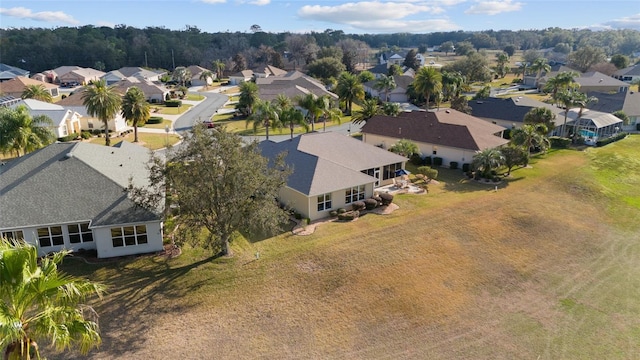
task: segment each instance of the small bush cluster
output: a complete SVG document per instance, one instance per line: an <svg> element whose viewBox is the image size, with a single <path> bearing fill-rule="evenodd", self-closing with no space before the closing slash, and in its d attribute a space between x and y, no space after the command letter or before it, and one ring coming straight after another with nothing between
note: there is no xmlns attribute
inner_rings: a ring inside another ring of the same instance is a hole
<svg viewBox="0 0 640 360"><path fill-rule="evenodd" d="M163 122L164 118L159 116L152 116L145 122L148 124L160 124Z"/></svg>
<svg viewBox="0 0 640 360"><path fill-rule="evenodd" d="M435 166L442 166L443 162L443 159L440 157L434 157L433 160L432 165Z"/></svg>
<svg viewBox="0 0 640 360"><path fill-rule="evenodd" d="M373 198L368 198L370 199L365 199L364 202L366 210L372 210L376 208L378 206L381 201L380 202L377 200Z"/></svg>
<svg viewBox="0 0 640 360"><path fill-rule="evenodd" d="M596 146L599 147L603 146L616 141L620 140L624 138L628 135L625 131L615 135L604 139L600 139L596 142Z"/></svg>
<svg viewBox="0 0 640 360"><path fill-rule="evenodd" d="M92 137L92 134L90 132L86 131L82 131L80 135L82 139L88 139Z"/></svg>
<svg viewBox="0 0 640 360"><path fill-rule="evenodd" d="M415 165L418 166L422 165L424 160L423 159L419 154L413 154L410 159L410 162Z"/></svg>
<svg viewBox="0 0 640 360"><path fill-rule="evenodd" d="M431 166L432 164L432 158L429 156L428 156L423 159L423 165L426 166Z"/></svg>
<svg viewBox="0 0 640 360"><path fill-rule="evenodd" d="M355 219L359 217L359 211L348 211L337 215L339 216L338 217L338 219L341 220L346 221L350 221Z"/></svg>
<svg viewBox="0 0 640 360"><path fill-rule="evenodd" d="M450 163L450 169L458 169L458 162L452 161Z"/></svg>
<svg viewBox="0 0 640 360"><path fill-rule="evenodd" d="M393 200L394 196L392 194L386 193L380 193L379 196L381 200L381 205L383 206L387 206L391 204Z"/></svg>
<svg viewBox="0 0 640 360"><path fill-rule="evenodd" d="M77 139L79 136L79 134L74 132L68 135L57 139L58 141L63 142L68 142Z"/></svg>
<svg viewBox="0 0 640 360"><path fill-rule="evenodd" d="M365 210L366 207L365 202L361 201L357 201L352 203L352 211L360 211Z"/></svg>
<svg viewBox="0 0 640 360"><path fill-rule="evenodd" d="M165 101L165 106L170 107L179 107L182 105L182 101L180 100L169 100Z"/></svg>
<svg viewBox="0 0 640 360"><path fill-rule="evenodd" d="M437 178L438 174L438 170L432 168L427 166L422 166L417 169L418 174L422 174L428 178L430 179L434 179Z"/></svg>
<svg viewBox="0 0 640 360"><path fill-rule="evenodd" d="M553 137L549 137L551 148L556 149L563 149L568 148L571 142L571 140L570 139L556 136L551 136Z"/></svg>

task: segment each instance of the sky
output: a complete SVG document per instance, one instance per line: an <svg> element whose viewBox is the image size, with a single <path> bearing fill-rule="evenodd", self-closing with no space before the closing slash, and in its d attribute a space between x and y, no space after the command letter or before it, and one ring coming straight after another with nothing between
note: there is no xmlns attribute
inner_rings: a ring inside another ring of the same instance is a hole
<svg viewBox="0 0 640 360"><path fill-rule="evenodd" d="M173 30L182 30L189 26L194 26L205 32L249 32L253 24L268 32L286 32L305 33L313 31L322 32L328 29L341 30L349 34L409 32L407 33L426 33L443 31L524 30L557 27L568 29L587 28L595 30L610 29L631 29L640 30L640 0L558 0L554 1L538 0L394 0L342 1L320 0L80 0L66 1L44 0L1 0L0 5L0 28L50 28L88 25L113 27L121 24L138 28L153 27L162 27Z"/></svg>

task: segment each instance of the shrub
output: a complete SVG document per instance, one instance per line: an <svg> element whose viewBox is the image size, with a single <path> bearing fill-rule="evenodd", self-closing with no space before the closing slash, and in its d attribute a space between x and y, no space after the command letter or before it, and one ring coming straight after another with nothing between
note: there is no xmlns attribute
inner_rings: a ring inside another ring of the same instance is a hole
<svg viewBox="0 0 640 360"><path fill-rule="evenodd" d="M68 135L57 139L58 141L63 142L68 142L77 139L79 135L77 134L79 133L72 133Z"/></svg>
<svg viewBox="0 0 640 360"><path fill-rule="evenodd" d="M337 211L338 214L342 214L346 212L347 210L343 208L339 208Z"/></svg>
<svg viewBox="0 0 640 360"><path fill-rule="evenodd" d="M418 174L422 174L430 179L434 179L437 178L438 174L438 170L432 168L428 166L422 166L418 168L417 171Z"/></svg>
<svg viewBox="0 0 640 360"><path fill-rule="evenodd" d="M392 203L393 199L393 195L388 193L382 193L379 195L381 199L381 204L384 206L390 205Z"/></svg>
<svg viewBox="0 0 640 360"><path fill-rule="evenodd" d="M304 220L306 225L309 225L310 223L310 218L305 218Z"/></svg>
<svg viewBox="0 0 640 360"><path fill-rule="evenodd" d="M428 156L423 159L423 165L427 166L431 166L432 164L432 158L429 156Z"/></svg>
<svg viewBox="0 0 640 360"><path fill-rule="evenodd" d="M164 118L159 116L153 116L149 118L146 123L149 124L160 124L163 122Z"/></svg>
<svg viewBox="0 0 640 360"><path fill-rule="evenodd" d="M91 133L87 131L82 131L81 134L81 138L84 139L88 139L92 137Z"/></svg>
<svg viewBox="0 0 640 360"><path fill-rule="evenodd" d="M450 169L458 169L458 162L452 161L450 163Z"/></svg>
<svg viewBox="0 0 640 360"><path fill-rule="evenodd" d="M169 101L171 100L171 96L168 92L165 96L165 101Z"/></svg>
<svg viewBox="0 0 640 360"><path fill-rule="evenodd" d="M294 215L295 219L299 220L302 219L302 215L301 214L296 212Z"/></svg>
<svg viewBox="0 0 640 360"><path fill-rule="evenodd" d="M556 136L551 136L553 137L549 137L551 148L557 149L561 149L568 148L571 142L571 140L570 139Z"/></svg>
<svg viewBox="0 0 640 360"><path fill-rule="evenodd" d="M349 221L353 220L359 217L359 211L348 211L338 215L338 219L340 220Z"/></svg>
<svg viewBox="0 0 640 360"><path fill-rule="evenodd" d="M378 195L376 195L371 198L371 199L375 200L378 204L379 205L383 204L382 203L382 198Z"/></svg>
<svg viewBox="0 0 640 360"><path fill-rule="evenodd" d="M365 209L366 207L365 202L361 201L357 201L352 203L352 211L361 211Z"/></svg>
<svg viewBox="0 0 640 360"><path fill-rule="evenodd" d="M331 217L335 217L338 216L338 211L334 210L331 210L329 214Z"/></svg>
<svg viewBox="0 0 640 360"><path fill-rule="evenodd" d="M433 160L432 165L435 166L442 166L443 160L441 157L434 157Z"/></svg>
<svg viewBox="0 0 640 360"><path fill-rule="evenodd" d="M182 105L182 101L180 100L169 100L165 101L165 106L170 107L179 107Z"/></svg>
<svg viewBox="0 0 640 360"><path fill-rule="evenodd" d="M418 166L422 165L423 161L422 157L418 154L413 154L410 159L410 162L415 165Z"/></svg>
<svg viewBox="0 0 640 360"><path fill-rule="evenodd" d="M103 131L99 129L94 129L90 131L92 132L91 133L94 135L100 135Z"/></svg>
<svg viewBox="0 0 640 360"><path fill-rule="evenodd" d="M378 205L379 203L376 199L372 198L368 198L370 199L365 199L364 202L366 210L371 210L375 209Z"/></svg>
<svg viewBox="0 0 640 360"><path fill-rule="evenodd" d="M604 139L600 139L596 142L596 146L600 147L616 141L620 140L624 138L628 135L626 132L622 132L615 135Z"/></svg>
<svg viewBox="0 0 640 360"><path fill-rule="evenodd" d="M468 163L464 163L462 166L462 171L465 172L465 173L470 171L471 169L471 165Z"/></svg>
<svg viewBox="0 0 640 360"><path fill-rule="evenodd" d="M61 99L63 99L67 98L67 95L66 94L62 94L61 97Z"/></svg>

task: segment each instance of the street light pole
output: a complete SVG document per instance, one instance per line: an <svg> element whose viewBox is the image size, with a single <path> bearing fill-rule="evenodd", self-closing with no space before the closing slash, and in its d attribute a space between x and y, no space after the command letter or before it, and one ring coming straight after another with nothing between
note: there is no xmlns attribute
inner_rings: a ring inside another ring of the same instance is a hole
<svg viewBox="0 0 640 360"><path fill-rule="evenodd" d="M165 126L166 138L166 147L168 147L169 143L169 135L170 129L168 125Z"/></svg>

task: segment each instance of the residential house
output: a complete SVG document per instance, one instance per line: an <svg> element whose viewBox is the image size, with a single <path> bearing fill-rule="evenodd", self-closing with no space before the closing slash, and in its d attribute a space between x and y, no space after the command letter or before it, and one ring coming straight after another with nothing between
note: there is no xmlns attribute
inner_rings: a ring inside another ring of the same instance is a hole
<svg viewBox="0 0 640 360"><path fill-rule="evenodd" d="M229 84L232 85L238 85L242 83L242 82L251 81L254 77L253 71L251 70L244 70L237 73L233 74L229 76Z"/></svg>
<svg viewBox="0 0 640 360"><path fill-rule="evenodd" d="M0 166L0 235L9 238L20 238L38 247L39 256L64 249L75 251L95 250L98 257L105 258L155 252L163 250L162 218L159 214L136 205L127 195L125 191L131 181L137 187L146 186L148 182L148 171L145 166L149 158L148 149L125 142L114 147L78 142L74 143L55 143Z"/></svg>
<svg viewBox="0 0 640 360"><path fill-rule="evenodd" d="M458 162L459 164L470 163L476 152L490 148L495 148L506 144L510 142L502 137L505 128L452 109L441 109L433 111L422 111L402 112L396 117L381 115L377 115L369 119L361 130L365 143L388 149L400 140L405 139L412 141L419 147L423 157L437 157L442 158L442 165L447 166L452 162Z"/></svg>
<svg viewBox="0 0 640 360"><path fill-rule="evenodd" d="M200 78L204 71L210 71L210 70L196 65L192 65L187 68L192 76L189 80L191 86L200 86L211 85L213 81L217 76L215 72L211 71L211 76L205 80Z"/></svg>
<svg viewBox="0 0 640 360"><path fill-rule="evenodd" d="M526 96L516 96L508 98L499 98L493 97L482 99L468 101L468 105L473 109L471 115L491 123L504 127L508 129L521 127L524 123L524 117L530 111L536 108L541 107L549 109L556 116L555 121L556 126L562 125L564 119L558 115L563 113L563 109L531 98Z"/></svg>
<svg viewBox="0 0 640 360"><path fill-rule="evenodd" d="M404 75L395 75L393 76L396 86L396 87L388 92L388 101L391 102L404 103L409 102L407 92L409 85L413 82L414 78L412 76ZM385 101L385 91L383 90L376 89L376 85L377 81L373 80L365 83L363 85L365 92L369 94L370 96L379 98L381 101Z"/></svg>
<svg viewBox="0 0 640 360"><path fill-rule="evenodd" d="M46 77L47 80L43 80L43 81L52 83L57 84L61 84L60 76L64 75L72 71L83 69L78 66L61 66L54 69L44 71L43 73Z"/></svg>
<svg viewBox="0 0 640 360"><path fill-rule="evenodd" d="M596 97L599 101L588 104L587 109L613 114L614 112L622 110L629 118L629 122L623 124L621 128L625 131L635 131L640 123L640 93L635 91L629 91L625 92L610 93L592 92L586 93L590 97Z"/></svg>
<svg viewBox="0 0 640 360"><path fill-rule="evenodd" d="M42 86L50 93L52 97L58 96L59 92L59 88L57 85L51 84L26 77L21 76L17 76L13 78L13 79L1 82L0 85L0 92L6 96L12 96L18 98L22 96L22 94L26 87L31 85Z"/></svg>
<svg viewBox="0 0 640 360"><path fill-rule="evenodd" d="M74 133L80 133L81 129L80 114L70 109L66 109L62 106L32 99L25 99L10 106L13 108L20 106L25 106L32 117L43 115L49 117L53 122L53 130L56 138L61 138Z"/></svg>
<svg viewBox="0 0 640 360"><path fill-rule="evenodd" d="M599 72L594 71L580 74L574 79L577 84L579 84L579 91L585 93L592 91L605 92L625 92L629 89L629 84L615 78ZM565 66L561 66L557 71L553 71L541 77L537 83L537 89L544 89L544 87L549 78L556 76L558 73L568 71L576 71Z"/></svg>
<svg viewBox="0 0 640 360"><path fill-rule="evenodd" d="M84 90L80 89L72 93L65 98L60 100L56 104L80 114L80 126L82 131L88 131L103 130L104 126L101 120L90 115L83 103L82 95ZM108 121L109 129L111 135L117 135L122 133L128 129L126 122L119 110L114 119Z"/></svg>
<svg viewBox="0 0 640 360"><path fill-rule="evenodd" d="M1 63L0 64L0 83L9 80L13 79L19 76L28 78L30 72L16 67Z"/></svg>
<svg viewBox="0 0 640 360"><path fill-rule="evenodd" d="M264 141L259 144L262 155L272 160L281 153L285 153L285 161L294 172L288 178L286 186L280 190L279 201L311 220L327 217L330 211L345 208L351 203L373 196L375 187L391 183L397 170L404 168L406 158L382 149L364 143L356 139L342 134L331 132L301 134L300 136L282 142Z"/></svg>
<svg viewBox="0 0 640 360"><path fill-rule="evenodd" d="M266 78L272 76L285 76L287 73L287 71L276 67L271 65L261 65L263 66L258 66L253 69L253 76L256 78Z"/></svg>
<svg viewBox="0 0 640 360"><path fill-rule="evenodd" d="M115 89L122 94L125 94L130 87L138 87L144 94L147 101L151 103L161 103L165 101L166 97L170 92L164 85L155 83L147 80L134 77L129 77L114 84Z"/></svg>
<svg viewBox="0 0 640 360"><path fill-rule="evenodd" d="M636 64L619 70L612 75L617 79L625 82L631 84L631 83L640 79L640 64Z"/></svg>
<svg viewBox="0 0 640 360"><path fill-rule="evenodd" d="M255 79L259 90L258 94L260 99L270 101L275 99L279 93L283 93L292 98L296 96L311 93L319 97L324 96L328 96L333 101L337 101L339 96L327 90L321 82L298 71L291 71L281 75Z"/></svg>
<svg viewBox="0 0 640 360"><path fill-rule="evenodd" d="M162 71L150 70L139 67L124 67L117 70L110 71L100 78L106 81L107 85L111 85L131 77L150 82L156 82L160 81L160 77L167 72Z"/></svg>
<svg viewBox="0 0 640 360"><path fill-rule="evenodd" d="M567 129L573 128L574 130L570 133L577 133L584 137L586 145L595 145L598 139L609 137L616 134L623 129L623 121L612 114L586 109L584 109L581 115L579 109L571 109L568 113Z"/></svg>
<svg viewBox="0 0 640 360"><path fill-rule="evenodd" d="M90 68L82 68L73 70L59 76L58 77L60 84L73 84L86 85L93 81L97 81L106 74L101 71Z"/></svg>

